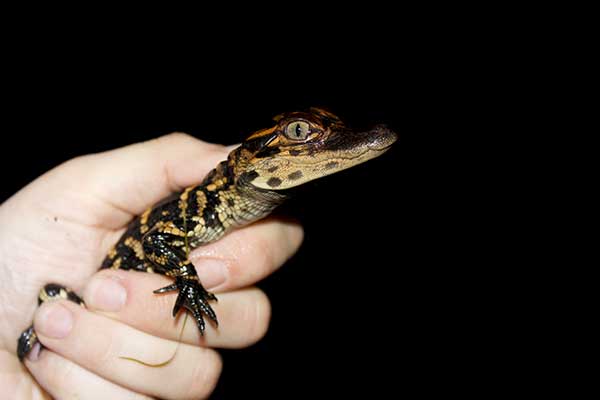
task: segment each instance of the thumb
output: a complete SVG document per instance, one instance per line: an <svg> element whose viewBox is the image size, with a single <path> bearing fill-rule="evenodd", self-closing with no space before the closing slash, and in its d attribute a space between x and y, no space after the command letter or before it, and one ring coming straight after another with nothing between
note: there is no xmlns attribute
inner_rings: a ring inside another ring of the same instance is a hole
<svg viewBox="0 0 600 400"><path fill-rule="evenodd" d="M146 209L170 194L191 185L200 183L209 171L227 157L228 151L226 147L201 141L183 133L173 133L159 138L110 151L77 158L70 163L70 168L79 168L80 190L109 204L120 212L110 218L113 229L123 227L134 215L139 215Z"/></svg>

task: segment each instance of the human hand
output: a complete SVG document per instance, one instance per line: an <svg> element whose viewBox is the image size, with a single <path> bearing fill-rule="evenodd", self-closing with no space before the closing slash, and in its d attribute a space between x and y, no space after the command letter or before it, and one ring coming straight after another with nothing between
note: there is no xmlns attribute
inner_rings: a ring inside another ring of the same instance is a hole
<svg viewBox="0 0 600 400"><path fill-rule="evenodd" d="M232 232L217 242L194 250L190 258L206 288L219 294L219 302L213 305L220 322L218 330L209 324L203 338L194 323L186 324L179 347L172 361L161 367L150 367L119 357L130 357L153 365L168 360L175 350L184 318L173 319L171 315L175 294L155 295L151 291L169 284L171 280L161 275L115 270L96 272L109 249L118 239L131 219L172 192L201 181L208 171L228 155L225 147L206 143L182 134L173 134L158 139L103 153L75 158L45 174L0 205L0 392L17 399L60 398L150 398L181 399L207 397L214 387L221 371L221 359L211 347L238 348L253 344L266 333L270 315L269 301L259 289L248 287L272 272L296 251L302 239L302 229L296 224L268 219ZM51 282L68 286L84 298L87 309L65 300L45 303L36 311L38 289ZM46 347L35 361L35 353L22 364L16 357L16 339L32 320L41 342Z"/></svg>

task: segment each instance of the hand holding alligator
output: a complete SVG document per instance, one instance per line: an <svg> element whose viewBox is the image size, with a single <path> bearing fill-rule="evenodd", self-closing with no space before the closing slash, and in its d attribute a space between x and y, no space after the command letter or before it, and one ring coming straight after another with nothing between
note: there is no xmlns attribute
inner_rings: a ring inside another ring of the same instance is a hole
<svg viewBox="0 0 600 400"><path fill-rule="evenodd" d="M333 115L317 108L305 113L289 113L277 118L275 127L254 133L228 155L222 146L210 145L181 134L177 134L110 152L73 159L44 175L0 206L0 315L3 321L0 363L4 372L1 384L12 384L15 396L41 397L43 389L55 397L105 398L135 395L168 398L203 398L211 392L220 373L220 359L210 347L244 347L263 337L269 321L269 303L262 291L247 287L279 267L299 246L303 232L296 224L269 219L245 226L266 216L287 197L284 190L347 168L381 155L396 139L396 134L381 126L364 133L352 133ZM181 347L172 361L156 369L146 366L168 360L175 348L183 318L174 318L163 310L171 307L175 317L180 309L187 310L195 323L184 328ZM17 357L22 358L35 380L18 364L10 342L19 335ZM35 312L34 324L20 334L35 309L35 292L41 288L37 300L43 305ZM101 272L91 275L102 264Z"/></svg>
<svg viewBox="0 0 600 400"><path fill-rule="evenodd" d="M8 399L41 399L46 391L54 398L198 398L207 396L214 387L221 370L219 355L209 347L238 348L252 344L263 336L268 326L270 311L268 299L261 291L250 286L275 270L299 247L303 230L296 224L269 219L235 231L221 240L193 251L190 256L204 284L220 297L213 305L221 323L218 329L209 324L202 338L194 322L186 324L175 358L165 367L153 368L118 358L124 355L155 364L168 359L175 351L184 317L174 319L169 311L175 302L176 294L154 295L152 291L173 281L163 275L106 269L94 274L108 251L123 233L127 224L133 217L172 192L201 181L211 168L228 155L225 147L202 142L182 134L174 134L105 153L73 159L43 175L0 206L0 393ZM66 300L45 303L36 311L38 292L49 281L70 287L85 300L86 309ZM46 348L38 353L34 350L22 365L16 355L16 339L33 318L38 336Z"/></svg>

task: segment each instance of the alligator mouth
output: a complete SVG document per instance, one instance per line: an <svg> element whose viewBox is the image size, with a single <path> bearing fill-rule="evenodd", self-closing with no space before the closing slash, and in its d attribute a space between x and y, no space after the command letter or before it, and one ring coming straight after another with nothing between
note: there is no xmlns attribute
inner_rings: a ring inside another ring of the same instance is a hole
<svg viewBox="0 0 600 400"><path fill-rule="evenodd" d="M345 129L340 131L334 132L334 137L330 137L329 142L325 144L324 151L332 151L341 153L351 157L368 152L381 152L386 150L397 141L398 135L385 125L378 125L371 129L366 131L353 131Z"/></svg>
<svg viewBox="0 0 600 400"><path fill-rule="evenodd" d="M389 149L398 139L398 135L386 126L384 125L378 125L368 132L370 140L367 144L367 148L371 150L381 151L385 151Z"/></svg>

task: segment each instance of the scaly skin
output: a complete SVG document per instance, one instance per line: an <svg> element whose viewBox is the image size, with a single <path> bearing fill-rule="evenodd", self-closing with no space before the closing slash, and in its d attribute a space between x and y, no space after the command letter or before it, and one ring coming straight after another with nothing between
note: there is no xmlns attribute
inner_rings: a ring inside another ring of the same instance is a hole
<svg viewBox="0 0 600 400"><path fill-rule="evenodd" d="M146 272L156 272L174 278L173 284L155 291L160 294L171 290L179 292L173 311L174 317L182 306L193 315L201 333L205 330L204 316L208 316L217 325L217 318L208 301L217 299L214 295L206 291L200 282L194 266L187 257L189 250L217 240L230 230L265 217L287 198L285 190L351 167L383 154L397 139L397 135L385 127L378 126L367 132L354 132L345 127L338 117L324 110L313 108L308 111L283 114L275 118L276 126L253 133L207 176L203 182L165 199L131 222L127 230L106 257L101 268L130 269ZM65 297L84 306L83 301L69 289L55 284L48 284L40 291L39 302ZM21 361L38 341L32 325L19 337L17 353Z"/></svg>

